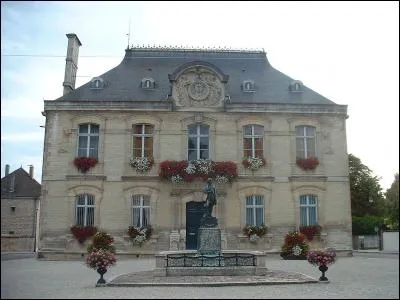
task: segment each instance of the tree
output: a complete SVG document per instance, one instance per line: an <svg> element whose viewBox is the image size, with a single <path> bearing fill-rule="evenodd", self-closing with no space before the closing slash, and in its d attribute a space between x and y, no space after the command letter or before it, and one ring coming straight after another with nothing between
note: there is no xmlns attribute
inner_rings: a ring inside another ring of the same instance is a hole
<svg viewBox="0 0 400 300"><path fill-rule="evenodd" d="M366 165L362 164L361 160L350 153L348 157L349 163L349 174L350 186L351 206L352 216L357 216L359 217L368 215L371 216L383 216L383 198L382 189L379 183L379 178L373 174L371 170Z"/></svg>
<svg viewBox="0 0 400 300"><path fill-rule="evenodd" d="M395 177L394 181L389 189L386 191L385 196L386 196L385 203L385 216L389 220L388 224L391 229L395 229L398 230L399 226L399 173L396 173L394 177Z"/></svg>

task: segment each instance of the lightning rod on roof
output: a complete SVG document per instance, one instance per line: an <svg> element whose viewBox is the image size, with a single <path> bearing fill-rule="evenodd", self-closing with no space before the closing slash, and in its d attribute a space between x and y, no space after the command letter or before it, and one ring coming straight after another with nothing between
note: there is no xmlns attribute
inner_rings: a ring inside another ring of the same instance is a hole
<svg viewBox="0 0 400 300"><path fill-rule="evenodd" d="M131 20L129 19L128 34L127 33L128 38L127 49L129 49L130 38L130 34Z"/></svg>

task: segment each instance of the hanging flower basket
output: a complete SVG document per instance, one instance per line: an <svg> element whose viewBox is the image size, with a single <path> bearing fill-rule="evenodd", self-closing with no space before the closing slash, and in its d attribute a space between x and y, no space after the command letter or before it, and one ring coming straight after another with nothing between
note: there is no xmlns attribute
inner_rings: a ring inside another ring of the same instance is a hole
<svg viewBox="0 0 400 300"><path fill-rule="evenodd" d="M316 224L316 225L305 226L301 226L299 229L299 231L305 235L308 241L312 241L314 239L315 235L320 234L321 230L322 229L320 225Z"/></svg>
<svg viewBox="0 0 400 300"><path fill-rule="evenodd" d="M98 162L98 161L96 158L92 157L76 157L73 162L74 164L80 172L85 173L91 168L95 166Z"/></svg>
<svg viewBox="0 0 400 300"><path fill-rule="evenodd" d="M89 238L95 235L97 231L97 228L92 226L79 226L75 225L71 227L70 230L73 235L77 240L80 244L82 244Z"/></svg>
<svg viewBox="0 0 400 300"><path fill-rule="evenodd" d="M144 227L139 227L129 226L128 230L128 234L130 238L131 238L133 243L138 245L141 246L143 242L149 240L152 234L153 230L151 226L152 225L148 225Z"/></svg>
<svg viewBox="0 0 400 300"><path fill-rule="evenodd" d="M266 234L267 232L267 226L266 226L263 224L259 226L251 225L249 225L243 228L243 234L249 237L250 241L252 238L253 240L255 239L254 235L255 235L259 238Z"/></svg>
<svg viewBox="0 0 400 300"><path fill-rule="evenodd" d="M136 169L137 172L144 173L149 171L152 167L154 163L154 159L151 157L137 157L130 159L129 163L132 168Z"/></svg>
<svg viewBox="0 0 400 300"><path fill-rule="evenodd" d="M231 182L237 178L237 167L235 163L230 161L216 162L210 160L198 159L200 160L186 161L164 161L160 163L159 178L175 183L193 182L196 179L200 179L205 181L209 178L213 178L216 183L224 183Z"/></svg>
<svg viewBox="0 0 400 300"><path fill-rule="evenodd" d="M296 164L301 168L305 170L312 170L316 168L319 164L319 162L318 158L314 157L305 158L301 158L297 157L296 160Z"/></svg>
<svg viewBox="0 0 400 300"><path fill-rule="evenodd" d="M257 170L265 165L265 159L260 157L248 157L243 159L242 163L244 167L250 169L254 171Z"/></svg>

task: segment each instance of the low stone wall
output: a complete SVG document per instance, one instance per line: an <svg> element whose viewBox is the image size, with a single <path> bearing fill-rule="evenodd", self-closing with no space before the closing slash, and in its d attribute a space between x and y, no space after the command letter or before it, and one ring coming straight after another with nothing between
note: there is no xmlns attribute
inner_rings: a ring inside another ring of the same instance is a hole
<svg viewBox="0 0 400 300"><path fill-rule="evenodd" d="M194 258L197 254L197 250L183 250L181 251L164 251L156 254L156 267L154 270L154 276L207 276L236 276L243 275L241 276L252 275L265 275L267 271L265 264L265 252L257 251L226 250L222 250L221 256L231 260L232 255L254 256L254 265L250 266L234 266L230 265L226 266L216 266L221 264L220 263L208 266L168 266L168 256L174 256L178 255L182 256L187 255Z"/></svg>
<svg viewBox="0 0 400 300"><path fill-rule="evenodd" d="M35 251L35 238L33 237L23 237L5 236L1 236L1 251L4 252L30 252Z"/></svg>

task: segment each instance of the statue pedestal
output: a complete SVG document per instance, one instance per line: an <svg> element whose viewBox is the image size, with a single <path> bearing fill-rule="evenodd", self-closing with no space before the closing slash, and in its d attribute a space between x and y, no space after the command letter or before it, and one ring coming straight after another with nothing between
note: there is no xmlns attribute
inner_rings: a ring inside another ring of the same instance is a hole
<svg viewBox="0 0 400 300"><path fill-rule="evenodd" d="M219 227L207 227L201 226L198 230L198 242L197 253L200 255L207 255L216 256L221 254L221 231Z"/></svg>

